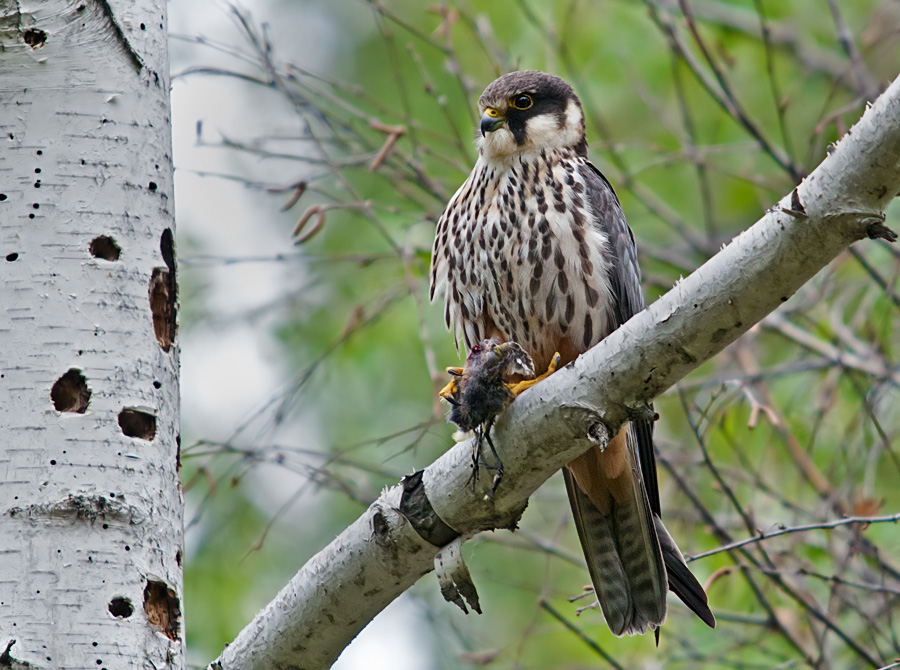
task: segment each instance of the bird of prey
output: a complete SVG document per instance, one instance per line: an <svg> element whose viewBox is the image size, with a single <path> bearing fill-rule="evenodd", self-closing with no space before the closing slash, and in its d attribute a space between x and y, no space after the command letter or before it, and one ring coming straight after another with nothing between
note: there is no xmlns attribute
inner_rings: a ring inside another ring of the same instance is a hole
<svg viewBox="0 0 900 670"><path fill-rule="evenodd" d="M520 344L533 360L536 371L548 368L558 352L561 366L573 361L644 307L634 239L612 186L588 159L583 108L571 86L559 77L538 71L518 71L500 77L487 87L479 99L480 131L477 141L479 157L470 175L449 202L438 223L431 267L431 297L445 294L445 322L470 350L487 337ZM658 629L666 617L666 593L669 588L710 627L716 626L704 590L688 569L677 546L661 522L651 421L637 418L621 430L603 451L596 446L564 467L566 487L594 589L608 625L615 635L636 634Z"/></svg>

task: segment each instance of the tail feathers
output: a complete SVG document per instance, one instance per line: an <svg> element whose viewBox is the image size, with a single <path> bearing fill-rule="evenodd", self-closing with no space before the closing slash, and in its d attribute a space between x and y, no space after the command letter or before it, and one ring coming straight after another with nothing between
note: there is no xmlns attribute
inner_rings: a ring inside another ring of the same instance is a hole
<svg viewBox="0 0 900 670"><path fill-rule="evenodd" d="M604 514L599 510L577 484L568 468L563 472L579 535L597 597L610 630L617 636L643 634L649 629L655 629L665 621L667 583L665 566L654 526L650 523L651 515L640 477L634 477L632 494L623 501L610 500L609 508Z"/></svg>
<svg viewBox="0 0 900 670"><path fill-rule="evenodd" d="M668 577L669 587L689 609L711 628L715 628L716 620L708 605L707 595L701 585L690 571L680 551L659 517L654 516L655 527L662 551Z"/></svg>

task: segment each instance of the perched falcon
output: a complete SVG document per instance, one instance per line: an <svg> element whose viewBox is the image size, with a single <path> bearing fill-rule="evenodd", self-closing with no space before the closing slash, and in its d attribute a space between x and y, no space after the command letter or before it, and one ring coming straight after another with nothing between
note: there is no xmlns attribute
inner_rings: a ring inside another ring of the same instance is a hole
<svg viewBox="0 0 900 670"><path fill-rule="evenodd" d="M438 223L431 269L431 296L445 294L445 320L469 350L486 338L518 342L532 358L536 372L546 369L557 351L564 366L644 308L634 240L612 186L588 160L583 109L571 86L559 77L533 70L506 74L489 85L480 98L481 126L477 141L479 157L469 177L452 198ZM716 626L705 595L661 521L651 422L640 419L623 428L604 451L594 448L565 466L564 477L578 532L596 594L609 627L615 635L643 633L657 628L665 620L667 584L708 626Z"/></svg>

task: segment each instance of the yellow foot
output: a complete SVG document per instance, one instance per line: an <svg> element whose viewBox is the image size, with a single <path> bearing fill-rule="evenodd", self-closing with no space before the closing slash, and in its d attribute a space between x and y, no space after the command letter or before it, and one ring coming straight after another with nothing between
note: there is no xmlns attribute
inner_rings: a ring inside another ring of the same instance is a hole
<svg viewBox="0 0 900 670"><path fill-rule="evenodd" d="M445 371L453 377L450 382L443 387L439 392L440 397L448 400L457 393L457 378L462 376L464 368L460 367L447 367Z"/></svg>
<svg viewBox="0 0 900 670"><path fill-rule="evenodd" d="M552 358L547 370L542 374L534 379L524 380L517 383L507 385L514 395L517 396L534 385L543 380L556 371L560 361L560 355L557 351Z"/></svg>

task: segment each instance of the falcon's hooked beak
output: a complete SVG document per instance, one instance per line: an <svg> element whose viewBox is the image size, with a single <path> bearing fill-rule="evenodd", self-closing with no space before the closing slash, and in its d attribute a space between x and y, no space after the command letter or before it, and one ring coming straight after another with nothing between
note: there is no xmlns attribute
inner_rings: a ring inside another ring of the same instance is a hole
<svg viewBox="0 0 900 670"><path fill-rule="evenodd" d="M488 133L495 131L504 123L504 119L499 110L488 106L485 110L481 118L480 128L482 136L484 136Z"/></svg>

